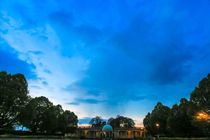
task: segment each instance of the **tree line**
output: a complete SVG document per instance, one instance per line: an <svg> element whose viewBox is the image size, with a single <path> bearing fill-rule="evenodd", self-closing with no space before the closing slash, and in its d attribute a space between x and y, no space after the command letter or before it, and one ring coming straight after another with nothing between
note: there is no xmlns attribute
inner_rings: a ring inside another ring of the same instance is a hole
<svg viewBox="0 0 210 140"><path fill-rule="evenodd" d="M169 136L190 137L195 136L199 137L204 136L210 136L210 74L208 74L208 76L202 79L199 83L198 87L196 87L193 91L190 96L190 99L188 100L184 98L181 99L179 104L174 104L171 109L167 106L164 106L162 103L158 102L156 106L154 108L151 113L149 112L146 116L143 121L144 126L146 129L148 134L154 136L160 135L161 136Z"/></svg>
<svg viewBox="0 0 210 140"><path fill-rule="evenodd" d="M103 120L100 116L97 116L91 119L89 123L89 125L90 123L92 127L97 128L101 128L105 125L108 124L112 126L112 128L116 129L117 128L134 128L135 123L134 122L131 118L126 117L118 115L117 114L116 118L110 117L112 118L109 118L107 122Z"/></svg>
<svg viewBox="0 0 210 140"><path fill-rule="evenodd" d="M36 133L45 133L49 134L62 133L62 134L67 133L74 133L77 127L78 119L76 115L72 112L68 110L63 110L61 105L53 105L53 103L49 101L49 99L43 96L33 98L29 96L28 84L26 78L21 74L15 74L13 75L3 71L0 74L0 130L14 130L16 126L22 126L28 128L31 132Z"/></svg>

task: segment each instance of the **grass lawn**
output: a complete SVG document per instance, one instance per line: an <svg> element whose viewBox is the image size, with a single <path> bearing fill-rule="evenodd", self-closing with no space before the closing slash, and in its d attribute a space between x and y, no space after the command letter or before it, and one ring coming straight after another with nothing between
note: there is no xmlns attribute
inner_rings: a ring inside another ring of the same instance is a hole
<svg viewBox="0 0 210 140"><path fill-rule="evenodd" d="M15 138L22 139L62 139L62 137L60 136L44 135L46 136L42 135L18 135L4 134L5 135L0 135L0 139L5 139L10 138L8 139L12 138L10 139L17 139Z"/></svg>
<svg viewBox="0 0 210 140"><path fill-rule="evenodd" d="M156 139L156 140L206 140L210 140L210 138L188 138L174 137L169 137L171 138L167 137L162 137L158 139ZM152 136L147 138L138 138L138 140L155 140Z"/></svg>

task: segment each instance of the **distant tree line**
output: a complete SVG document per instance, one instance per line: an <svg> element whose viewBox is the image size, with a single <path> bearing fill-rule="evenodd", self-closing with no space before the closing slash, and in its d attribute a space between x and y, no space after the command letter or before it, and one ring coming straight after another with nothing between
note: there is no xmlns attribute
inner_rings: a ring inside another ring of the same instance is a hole
<svg viewBox="0 0 210 140"><path fill-rule="evenodd" d="M157 136L157 135L164 136L169 136L190 137L195 136L199 137L204 136L210 136L210 74L208 74L208 76L199 82L199 86L194 89L190 96L190 100L188 100L184 98L181 99L179 104L176 104L172 106L172 108L163 105L162 103L158 102L154 109L153 108L152 112L147 114L143 121L144 126L146 129L148 134L150 135Z"/></svg>
<svg viewBox="0 0 210 140"><path fill-rule="evenodd" d="M27 81L24 76L25 75L19 74L15 74L13 75L3 71L0 74L0 130L14 130L14 126L23 126L27 128L34 133L45 133L49 134L62 133L74 133L77 127L78 120L77 116L72 112L67 110L64 111L60 105L53 105L53 103L49 101L49 99L43 96L33 98L29 96L28 86Z"/></svg>
<svg viewBox="0 0 210 140"><path fill-rule="evenodd" d="M109 118L107 123L99 116L97 116L91 119L92 120L88 123L91 124L92 127L97 128L101 128L105 125L107 124L111 125L114 129L117 128L133 128L135 124L133 120L130 118L118 115L116 118Z"/></svg>

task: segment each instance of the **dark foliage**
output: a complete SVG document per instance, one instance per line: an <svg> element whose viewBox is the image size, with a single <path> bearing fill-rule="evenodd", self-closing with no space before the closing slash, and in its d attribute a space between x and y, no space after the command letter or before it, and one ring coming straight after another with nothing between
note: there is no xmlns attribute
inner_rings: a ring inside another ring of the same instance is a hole
<svg viewBox="0 0 210 140"><path fill-rule="evenodd" d="M48 100L48 98L42 96L40 97L31 98L28 94L28 87L27 82L25 78L22 74L18 74L12 75L7 73L3 71L4 72L0 72L0 132L13 132L12 128L16 125L21 125L30 129L32 134L50 134L63 133L61 134L68 133L73 133L76 131L78 120L77 116L73 112L67 111L69 110L64 111L60 105L53 105L53 103Z"/></svg>
<svg viewBox="0 0 210 140"><path fill-rule="evenodd" d="M92 118L90 122L88 123L92 125L92 127L101 127L105 124L103 124L103 119L99 116L95 116L97 117Z"/></svg>
<svg viewBox="0 0 210 140"><path fill-rule="evenodd" d="M133 120L132 119L127 117L121 116L118 115L116 118L110 118L108 121L109 124L114 128L133 128L135 124Z"/></svg>
<svg viewBox="0 0 210 140"><path fill-rule="evenodd" d="M3 71L4 72L0 72L0 128L12 128L14 124L18 123L17 122L17 119L20 114L21 111L25 106L28 100L28 85L24 75L20 74L16 74L12 75L11 74L7 74L7 72Z"/></svg>
<svg viewBox="0 0 210 140"><path fill-rule="evenodd" d="M198 137L205 136L210 136L210 74L208 74L208 76L200 81L199 84L192 93L189 102L187 99L183 98L180 100L180 104L175 104L171 109L168 107L164 106L160 103L157 104L152 112L147 114L143 121L144 125L146 129L149 134L154 136L157 135L169 136L186 137L190 137L194 136ZM205 114L205 116L199 116L200 113Z"/></svg>
<svg viewBox="0 0 210 140"><path fill-rule="evenodd" d="M162 105L163 104L159 102L158 104L157 102L157 104L152 112L147 114L147 115L143 122L145 127L148 131L149 133L153 135L157 135L159 134L164 135L168 134L167 123L167 119L170 112L170 108L166 106Z"/></svg>

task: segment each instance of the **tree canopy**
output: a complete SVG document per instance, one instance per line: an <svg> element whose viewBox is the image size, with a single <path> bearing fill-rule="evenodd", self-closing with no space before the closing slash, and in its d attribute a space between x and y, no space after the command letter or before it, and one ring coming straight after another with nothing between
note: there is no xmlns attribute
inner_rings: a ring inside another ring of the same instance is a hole
<svg viewBox="0 0 210 140"><path fill-rule="evenodd" d="M53 105L46 97L40 96L42 97L36 97L30 100L30 101L26 106L22 113L21 118L21 124L22 124L28 128L33 132L36 133L38 132L52 134L56 132L69 133L74 133L77 127L78 119L76 115L74 113L67 110L65 112L62 108L61 105Z"/></svg>
<svg viewBox="0 0 210 140"><path fill-rule="evenodd" d="M50 113L51 110L50 110L53 106L53 105L46 97L40 96L42 97L36 97L30 100L28 104L26 106L22 113L21 118L22 118L21 123L32 131L34 132L41 131L39 132L44 132L46 126L44 125L48 122L48 118L45 117ZM55 116L50 116L53 117ZM50 121L50 118L49 119Z"/></svg>
<svg viewBox="0 0 210 140"><path fill-rule="evenodd" d="M169 133L167 131L167 119L170 112L170 108L166 106L162 105L162 103L158 102L153 111L152 112L147 114L147 115L143 121L145 127L148 131L150 133L153 135L161 134L165 134Z"/></svg>
<svg viewBox="0 0 210 140"><path fill-rule="evenodd" d="M204 78L199 82L199 86L194 89L190 96L190 100L188 100L184 98L181 99L179 104L176 104L171 108L164 106L160 103L157 104L154 109L151 113L149 112L145 117L143 121L145 127L147 131L150 135L156 135L158 134L166 136L180 136L184 137L195 136L210 136L210 117L209 119L210 113L210 74L208 74L208 76Z"/></svg>
<svg viewBox="0 0 210 140"><path fill-rule="evenodd" d="M194 131L195 131L195 127L191 123L193 119L193 112L191 110L192 108L195 109L193 105L191 102L184 98L182 98L179 105L175 104L172 108L168 117L167 121L169 130L173 136L189 136L193 135Z"/></svg>
<svg viewBox="0 0 210 140"><path fill-rule="evenodd" d="M118 115L116 118L110 118L108 121L109 124L114 128L133 128L135 124L133 120L130 118Z"/></svg>
<svg viewBox="0 0 210 140"><path fill-rule="evenodd" d="M76 115L72 112L68 110L64 111L61 105L53 105L53 103L49 101L49 99L43 96L39 97L31 98L28 94L28 86L27 81L24 76L25 75L19 74L8 74L4 71L0 73L0 129L12 129L16 125L21 125L28 128L31 131L35 133L47 133L52 134L57 132L68 133L74 133L77 127L78 119Z"/></svg>
<svg viewBox="0 0 210 140"><path fill-rule="evenodd" d="M3 128L11 128L17 123L17 119L20 114L21 111L25 106L28 100L28 85L24 75L20 74L16 74L12 75L13 74L7 74L7 72L3 71L1 72L0 73L0 127Z"/></svg>
<svg viewBox="0 0 210 140"><path fill-rule="evenodd" d="M95 116L97 117L92 118L89 123L90 125L91 123L92 127L102 127L104 125L104 121L103 120L100 116Z"/></svg>
<svg viewBox="0 0 210 140"><path fill-rule="evenodd" d="M199 83L199 86L195 88L193 92L191 93L190 100L192 102L198 106L204 111L208 113L210 113L210 75L209 73L207 77L202 79Z"/></svg>

